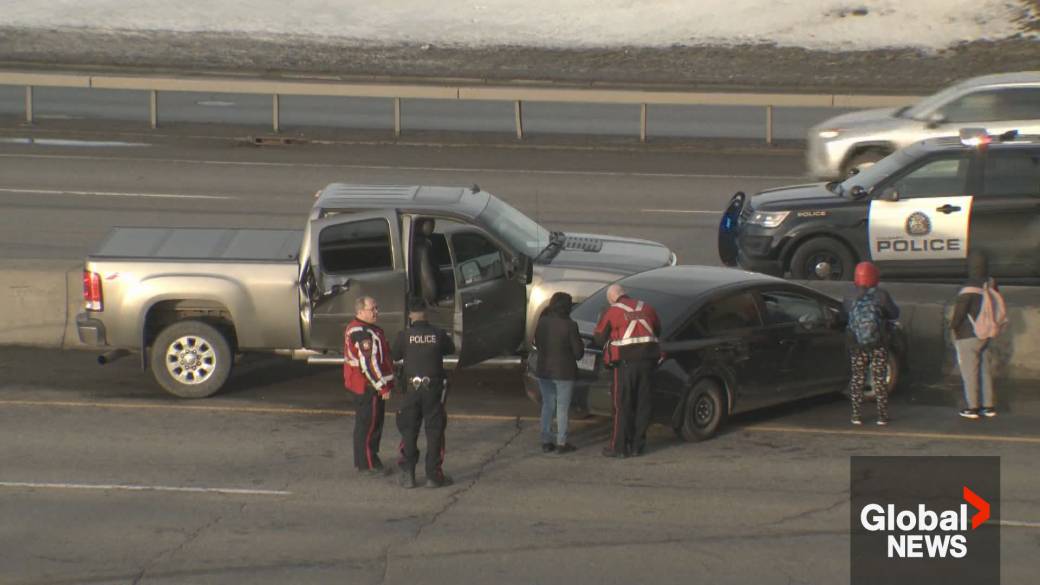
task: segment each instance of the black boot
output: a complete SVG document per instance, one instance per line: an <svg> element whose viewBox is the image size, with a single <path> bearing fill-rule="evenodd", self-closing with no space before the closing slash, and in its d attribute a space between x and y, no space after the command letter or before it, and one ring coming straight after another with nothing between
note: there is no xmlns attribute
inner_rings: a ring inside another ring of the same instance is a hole
<svg viewBox="0 0 1040 585"><path fill-rule="evenodd" d="M426 482L425 487L430 488L438 488L452 485L453 481L451 477L447 475L442 473L439 477L432 477L428 478Z"/></svg>
<svg viewBox="0 0 1040 585"><path fill-rule="evenodd" d="M399 482L402 487L408 489L416 488L417 486L414 469L401 468L400 471Z"/></svg>

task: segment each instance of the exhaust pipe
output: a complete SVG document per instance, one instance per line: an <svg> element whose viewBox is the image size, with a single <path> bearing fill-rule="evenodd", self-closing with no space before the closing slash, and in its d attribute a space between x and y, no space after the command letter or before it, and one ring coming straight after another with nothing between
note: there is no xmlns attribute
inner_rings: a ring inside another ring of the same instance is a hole
<svg viewBox="0 0 1040 585"><path fill-rule="evenodd" d="M105 365L123 357L127 356L130 352L124 349L116 349L104 353L98 356L97 360L99 365Z"/></svg>

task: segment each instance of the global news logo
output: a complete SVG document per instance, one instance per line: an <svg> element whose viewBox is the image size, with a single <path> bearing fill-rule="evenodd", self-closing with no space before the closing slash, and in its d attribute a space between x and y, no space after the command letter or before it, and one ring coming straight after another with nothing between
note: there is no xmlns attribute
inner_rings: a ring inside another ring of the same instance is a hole
<svg viewBox="0 0 1040 585"><path fill-rule="evenodd" d="M867 532L887 534L887 558L913 559L928 558L932 559L963 558L968 555L968 531L976 529L990 519L990 504L966 486L963 486L962 496L965 502L953 509L933 510L921 503L914 509L897 509L894 504L869 503L863 506L859 515L861 525ZM969 517L969 505L977 511Z"/></svg>

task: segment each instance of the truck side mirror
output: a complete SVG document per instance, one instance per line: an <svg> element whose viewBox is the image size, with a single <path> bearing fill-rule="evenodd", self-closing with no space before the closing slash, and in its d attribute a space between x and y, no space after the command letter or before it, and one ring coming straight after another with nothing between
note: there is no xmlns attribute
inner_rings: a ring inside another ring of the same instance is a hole
<svg viewBox="0 0 1040 585"><path fill-rule="evenodd" d="M946 122L946 116L940 112L936 111L927 116L926 121L926 128L933 129Z"/></svg>

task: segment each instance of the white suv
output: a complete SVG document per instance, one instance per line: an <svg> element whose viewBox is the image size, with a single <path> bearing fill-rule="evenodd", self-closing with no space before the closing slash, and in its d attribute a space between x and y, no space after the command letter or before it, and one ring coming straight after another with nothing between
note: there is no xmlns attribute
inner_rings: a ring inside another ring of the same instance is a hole
<svg viewBox="0 0 1040 585"><path fill-rule="evenodd" d="M943 136L956 136L962 127L984 127L988 133L996 135L1011 130L1017 130L1022 134L1040 134L1040 71L982 76L961 82L922 100L914 105L897 109L881 109L853 112L832 118L810 129L808 137L808 170L811 175L824 180L845 178L851 172L873 164L894 151L924 139Z"/></svg>

